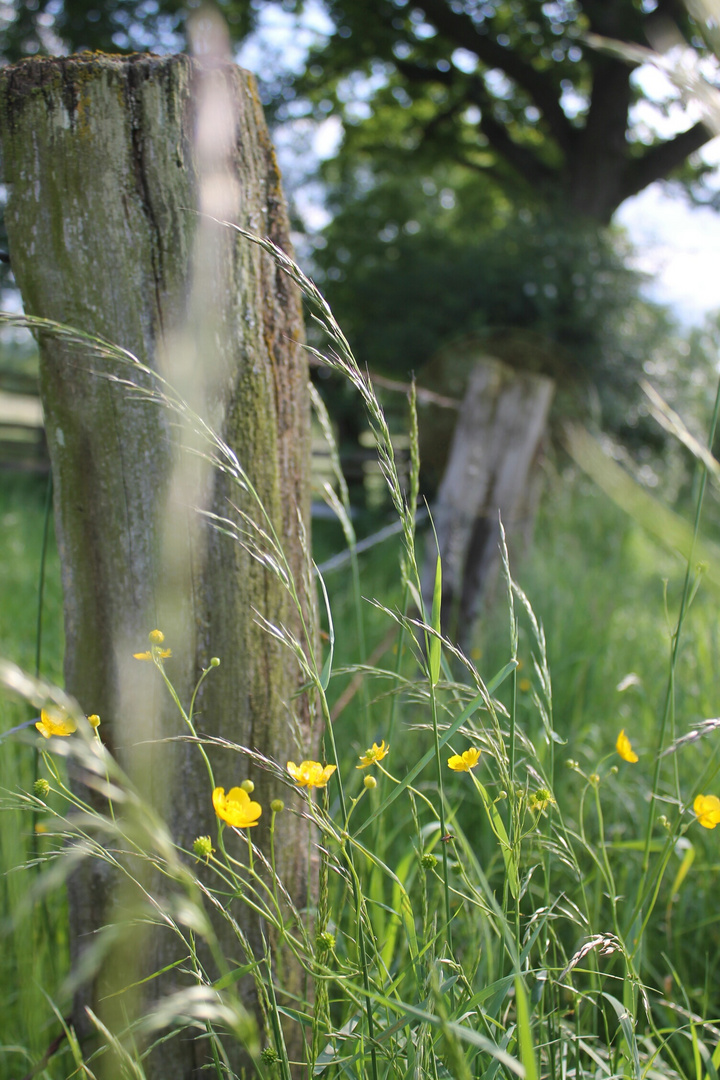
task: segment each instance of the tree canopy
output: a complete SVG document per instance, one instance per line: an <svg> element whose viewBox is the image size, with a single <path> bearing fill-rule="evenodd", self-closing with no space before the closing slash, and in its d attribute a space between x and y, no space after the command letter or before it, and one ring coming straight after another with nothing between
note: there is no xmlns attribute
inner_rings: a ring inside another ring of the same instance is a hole
<svg viewBox="0 0 720 1080"><path fill-rule="evenodd" d="M677 134L662 139L637 117L635 109L644 92L633 76L635 63L588 45L591 35L639 46L664 46L682 40L705 52L704 19L693 20L682 0L397 0L323 0L334 29L311 52L306 72L300 77L265 72L266 83L281 116L297 115L299 99L321 117L331 112L344 120L346 156L392 154L397 162L409 155L456 162L499 183L503 189L600 223L608 223L616 207L649 184L677 172L712 136L702 122L691 123ZM90 48L110 51L157 48L161 51L182 47L184 15L200 1L76 0L9 0L0 16L5 61L30 53ZM301 13L306 0L217 0L236 42L252 31L260 12L271 4Z"/></svg>
<svg viewBox="0 0 720 1080"><path fill-rule="evenodd" d="M578 386L589 381L599 388L614 430L622 428L650 334L648 307L638 304L638 283L596 227L606 225L621 202L657 179L679 174L698 193L704 166L687 162L712 136L703 124L689 119L681 133L661 137L642 113L644 87L633 74L639 63L590 45L591 35L642 47L686 41L707 58L707 25L676 0L322 0L332 28L311 51L304 73L292 74L270 64L263 72L265 97L278 121L304 116L341 118L344 135L339 155L324 167L326 199L334 217L315 251L316 271L364 363L402 374L418 369L453 339L509 327L540 335L557 350L538 353L538 366ZM51 51L59 39L66 49L176 48L182 46L183 14L180 0L141 4L133 0L19 0L6 6L5 59L26 51ZM263 12L275 6L302 16L305 0L218 0L236 42L246 37ZM670 86L660 108L681 110L680 97Z"/></svg>
<svg viewBox="0 0 720 1080"><path fill-rule="evenodd" d="M344 156L358 159L392 155L400 168L403 156L455 162L498 183L503 191L570 215L606 225L622 201L681 168L712 136L700 120L672 137L662 138L638 117L636 107L644 92L632 75L638 64L596 46L598 37L636 46L665 47L685 40L704 53L703 22L691 19L684 4L675 0L560 0L544 3L509 0L327 0L335 31L310 54L306 75L289 92L309 96L318 112L342 116L345 130ZM669 109L680 94L671 91L661 106Z"/></svg>

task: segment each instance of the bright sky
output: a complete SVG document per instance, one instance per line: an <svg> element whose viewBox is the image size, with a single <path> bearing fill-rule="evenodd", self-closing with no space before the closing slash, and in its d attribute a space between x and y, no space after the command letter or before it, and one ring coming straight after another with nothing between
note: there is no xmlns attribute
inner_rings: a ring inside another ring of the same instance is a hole
<svg viewBox="0 0 720 1080"><path fill-rule="evenodd" d="M718 268L720 257L720 213L710 208L693 206L676 185L656 183L622 205L614 220L626 227L638 251L637 266L655 278L647 290L654 299L671 305L685 324L699 323L706 311L720 308L720 287L718 283ZM644 128L649 141L656 132L667 139L691 126L698 120L705 117L692 90L696 72L692 51L675 49L666 54L667 67L672 67L673 58L679 69L688 73L689 103L680 99L663 111L655 108L646 100L636 105L634 117L641 135ZM653 65L645 64L632 76L650 99L661 100L678 95L666 73ZM717 167L720 163L720 137L703 146L701 156L704 161ZM715 108L714 130L718 130L718 104L713 91L708 89L708 100ZM717 84L717 65L710 62L704 74Z"/></svg>
<svg viewBox="0 0 720 1080"><path fill-rule="evenodd" d="M699 322L705 312L720 308L720 213L708 208L691 207L683 195L669 191L666 185L655 184L624 204L615 219L627 228L638 251L637 267L655 276L648 292L654 300L670 304L684 323L691 324Z"/></svg>

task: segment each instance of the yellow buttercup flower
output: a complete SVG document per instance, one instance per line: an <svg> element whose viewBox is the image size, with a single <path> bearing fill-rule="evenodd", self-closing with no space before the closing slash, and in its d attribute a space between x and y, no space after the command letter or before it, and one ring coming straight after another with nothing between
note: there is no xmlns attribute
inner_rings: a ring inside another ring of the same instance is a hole
<svg viewBox="0 0 720 1080"><path fill-rule="evenodd" d="M453 755L448 760L448 765L451 770L468 772L477 766L482 750L475 748L471 748L458 755Z"/></svg>
<svg viewBox="0 0 720 1080"><path fill-rule="evenodd" d="M262 808L259 804L251 800L249 794L243 789L239 787L233 787L225 796L225 789L221 787L215 787L212 796L213 806L218 817L234 828L243 828L255 826L262 813Z"/></svg>
<svg viewBox="0 0 720 1080"><path fill-rule="evenodd" d="M75 721L68 715L66 711L58 706L49 710L41 709L41 719L34 725L44 738L48 739L53 736L68 736L76 731Z"/></svg>
<svg viewBox="0 0 720 1080"><path fill-rule="evenodd" d="M328 765L323 767L321 763L307 760L298 765L288 760L287 765L288 771L297 784L302 787L325 787L328 781L336 769L336 765Z"/></svg>
<svg viewBox="0 0 720 1080"><path fill-rule="evenodd" d="M623 729L618 736L616 743L616 750L620 757L625 761L631 763L636 763L639 759L637 754L633 751L631 743Z"/></svg>
<svg viewBox="0 0 720 1080"><path fill-rule="evenodd" d="M366 751L365 755L360 755L360 764L355 768L362 769L382 760L388 754L390 747L385 745L385 741L383 739L379 747L376 742Z"/></svg>
<svg viewBox="0 0 720 1080"><path fill-rule="evenodd" d="M698 819L700 825L706 828L711 829L715 828L720 822L720 799L713 795L698 795L694 801L693 805L693 809Z"/></svg>
<svg viewBox="0 0 720 1080"><path fill-rule="evenodd" d="M172 656L172 649L163 649L160 647L165 639L162 631L155 629L148 635L151 645L151 649L147 651L133 654L133 658L144 661L164 660Z"/></svg>

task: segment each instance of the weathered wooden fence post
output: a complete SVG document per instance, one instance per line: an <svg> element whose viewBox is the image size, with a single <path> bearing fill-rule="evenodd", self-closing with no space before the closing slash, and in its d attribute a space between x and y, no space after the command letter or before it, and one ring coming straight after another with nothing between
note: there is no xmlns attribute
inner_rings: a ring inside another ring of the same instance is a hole
<svg viewBox="0 0 720 1080"><path fill-rule="evenodd" d="M254 481L290 560L310 626L313 621L301 535L309 514L309 413L299 294L267 255L226 227L199 224L192 207L235 214L237 223L288 248L288 224L276 164L252 76L228 63L146 55L123 57L85 54L67 58L26 60L0 73L0 143L9 198L6 216L13 270L28 314L56 320L115 342L177 384L200 414L209 417ZM214 831L208 776L194 744L156 740L187 733L152 668L131 658L146 647L149 630L161 627L174 654L166 666L184 702L213 655L223 662L206 681L196 704L199 730L278 757L312 757L317 744L308 698L296 694L303 680L294 657L256 624L256 611L299 632L299 620L277 578L263 569L239 543L203 524L193 505L241 522L238 511L255 512L251 502L220 472L189 474L172 449L178 435L165 411L106 376L154 382L121 364L106 364L49 333L41 335L41 386L55 486L55 513L65 596L66 686L87 713L101 714L103 738L159 806L179 843L188 848L196 836ZM112 881L101 864L86 863L70 881L71 953L76 964L99 926L112 917ZM301 905L307 897L307 823L285 814L276 840L279 873ZM217 783L229 789L249 775L266 812L252 838L263 847L271 801L281 790L241 755L210 751ZM198 1076L207 1053L200 1041L174 1039L163 1046L163 1078ZM103 972L77 1004L97 1003L114 980ZM236 938L227 944L231 961L242 962ZM164 945L149 942L147 955L162 957ZM80 1007L74 1019L87 1032Z"/></svg>
<svg viewBox="0 0 720 1080"><path fill-rule="evenodd" d="M472 371L455 430L450 453L433 514L443 566L442 621L444 629L464 645L469 644L483 594L499 564L499 514L510 540L522 534L535 512L534 471L542 445L554 389L554 381L544 376L519 372L490 357L482 357ZM422 592L431 605L435 567L435 544L430 534Z"/></svg>

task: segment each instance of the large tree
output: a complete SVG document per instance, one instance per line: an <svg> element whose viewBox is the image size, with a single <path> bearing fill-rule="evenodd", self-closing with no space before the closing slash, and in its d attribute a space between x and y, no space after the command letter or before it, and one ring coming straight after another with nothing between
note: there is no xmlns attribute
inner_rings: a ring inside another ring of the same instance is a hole
<svg viewBox="0 0 720 1080"><path fill-rule="evenodd" d="M683 0L418 0L323 0L334 29L312 50L305 75L299 78L276 72L266 78L266 90L285 116L297 116L305 99L320 117L331 111L344 120L346 152L429 154L432 160L454 160L516 192L603 224L624 200L681 168L711 137L701 121L669 138L660 138L638 122L632 108L644 94L632 75L635 64L587 45L590 34L636 45L661 45L684 39L704 52L704 19L692 20ZM63 0L34 0L29 4L16 1L5 6L3 57L56 50L156 48L163 52L183 41L183 7L179 0L140 4L135 0ZM262 9L273 4L302 14L305 0L221 0L218 4L238 42L251 31Z"/></svg>
<svg viewBox="0 0 720 1080"><path fill-rule="evenodd" d="M606 225L619 205L653 182L676 173L712 136L703 122L688 122L686 129L666 139L655 134L634 108L644 94L633 74L638 63L593 46L591 35L636 46L664 47L685 40L704 53L704 22L691 19L684 3L673 0L649 3L638 0L564 0L548 3L496 0L371 0L328 0L326 6L336 28L329 38L310 53L307 72L293 93L306 93L322 115L330 111L343 117L345 134L343 154L347 160L393 155L400 168L403 156L458 163L492 181L517 200L533 202L570 216ZM662 105L669 107L681 94L671 90ZM298 110L291 99L284 111Z"/></svg>

